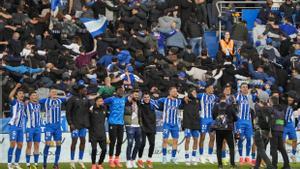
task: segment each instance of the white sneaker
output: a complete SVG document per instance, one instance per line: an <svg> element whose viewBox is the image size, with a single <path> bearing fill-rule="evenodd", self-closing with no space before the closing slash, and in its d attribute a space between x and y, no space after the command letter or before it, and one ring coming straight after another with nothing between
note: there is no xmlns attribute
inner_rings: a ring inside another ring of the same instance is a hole
<svg viewBox="0 0 300 169"><path fill-rule="evenodd" d="M292 163L296 163L297 162L296 157L295 155L292 155L291 158Z"/></svg>
<svg viewBox="0 0 300 169"><path fill-rule="evenodd" d="M19 164L15 164L14 169L23 169Z"/></svg>
<svg viewBox="0 0 300 169"><path fill-rule="evenodd" d="M172 156L171 161L171 163L175 164L179 164L178 163L176 159L177 158L173 158Z"/></svg>
<svg viewBox="0 0 300 169"><path fill-rule="evenodd" d="M135 161L131 161L132 163L132 167L134 168L138 168L138 166Z"/></svg>
<svg viewBox="0 0 300 169"><path fill-rule="evenodd" d="M70 168L72 169L76 169L75 163L73 162L70 163Z"/></svg>
<svg viewBox="0 0 300 169"><path fill-rule="evenodd" d="M163 156L162 160L162 164L167 164L167 157L165 156Z"/></svg>
<svg viewBox="0 0 300 169"><path fill-rule="evenodd" d="M86 169L85 165L82 161L78 161L79 166L80 164L81 169Z"/></svg>
<svg viewBox="0 0 300 169"><path fill-rule="evenodd" d="M198 166L198 162L196 157L192 157L192 165L196 166L197 164Z"/></svg>
<svg viewBox="0 0 300 169"><path fill-rule="evenodd" d="M126 164L126 168L130 169L133 168L132 163L131 161L127 161Z"/></svg>
<svg viewBox="0 0 300 169"><path fill-rule="evenodd" d="M185 163L187 166L191 166L191 163L189 159L186 159Z"/></svg>
<svg viewBox="0 0 300 169"><path fill-rule="evenodd" d="M208 159L207 159L209 163L214 164L213 158L211 154Z"/></svg>
<svg viewBox="0 0 300 169"><path fill-rule="evenodd" d="M14 169L14 165L12 164L8 164L8 169Z"/></svg>
<svg viewBox="0 0 300 169"><path fill-rule="evenodd" d="M202 155L200 158L200 163L205 164L206 164L206 160Z"/></svg>

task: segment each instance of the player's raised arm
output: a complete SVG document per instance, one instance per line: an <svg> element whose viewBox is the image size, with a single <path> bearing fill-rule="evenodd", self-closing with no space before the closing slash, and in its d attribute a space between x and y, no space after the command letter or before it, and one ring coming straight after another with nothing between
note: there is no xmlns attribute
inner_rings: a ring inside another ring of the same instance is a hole
<svg viewBox="0 0 300 169"><path fill-rule="evenodd" d="M14 97L17 91L22 85L19 83L16 84L16 85L10 93L9 96L10 101L14 100L16 98Z"/></svg>

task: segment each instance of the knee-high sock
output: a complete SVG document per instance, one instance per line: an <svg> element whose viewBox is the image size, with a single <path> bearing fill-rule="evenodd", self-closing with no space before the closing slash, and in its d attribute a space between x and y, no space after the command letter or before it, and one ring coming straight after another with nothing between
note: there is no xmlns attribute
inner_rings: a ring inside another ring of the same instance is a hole
<svg viewBox="0 0 300 169"><path fill-rule="evenodd" d="M251 138L252 137L248 138L247 138L246 142L247 140L246 147L246 155L247 157L250 156L251 148Z"/></svg>
<svg viewBox="0 0 300 169"><path fill-rule="evenodd" d="M79 153L79 160L82 160L84 155L84 150L80 150Z"/></svg>
<svg viewBox="0 0 300 169"><path fill-rule="evenodd" d="M27 165L30 165L30 154L26 154L26 161Z"/></svg>
<svg viewBox="0 0 300 169"><path fill-rule="evenodd" d="M47 160L50 146L49 145L45 145L44 151L43 154L44 152L43 158L44 156L43 163L45 167L47 164Z"/></svg>
<svg viewBox="0 0 300 169"><path fill-rule="evenodd" d="M34 163L37 164L39 159L39 154L34 154Z"/></svg>
<svg viewBox="0 0 300 169"><path fill-rule="evenodd" d="M177 153L177 149L173 149L172 152L172 158L175 158Z"/></svg>
<svg viewBox="0 0 300 169"><path fill-rule="evenodd" d="M15 154L16 152L15 157L15 163L19 163L20 158L21 154L21 150L23 149L17 148Z"/></svg>
<svg viewBox="0 0 300 169"><path fill-rule="evenodd" d="M162 148L162 152L163 156L166 156L167 154L167 148Z"/></svg>
<svg viewBox="0 0 300 169"><path fill-rule="evenodd" d="M61 147L61 145L57 146L56 147L55 156L55 160L54 164L57 165L60 157Z"/></svg>
<svg viewBox="0 0 300 169"><path fill-rule="evenodd" d="M244 156L243 155L243 140L241 139L239 139L238 144L238 149L240 157Z"/></svg>
<svg viewBox="0 0 300 169"><path fill-rule="evenodd" d="M10 147L9 146L8 153L8 163L9 165L12 161L12 159L14 148Z"/></svg>
<svg viewBox="0 0 300 169"><path fill-rule="evenodd" d="M72 162L75 158L75 151L72 151L71 149L71 155L70 153L71 159Z"/></svg>

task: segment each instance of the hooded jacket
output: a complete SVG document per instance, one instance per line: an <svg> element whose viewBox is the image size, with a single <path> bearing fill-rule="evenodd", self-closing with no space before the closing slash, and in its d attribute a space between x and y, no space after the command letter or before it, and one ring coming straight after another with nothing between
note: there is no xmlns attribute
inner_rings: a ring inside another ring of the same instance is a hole
<svg viewBox="0 0 300 169"><path fill-rule="evenodd" d="M183 120L182 125L184 129L199 130L200 128L200 113L199 115L200 108L200 104L198 99L194 97L190 94L189 95L189 101L187 102L183 102Z"/></svg>
<svg viewBox="0 0 300 169"><path fill-rule="evenodd" d="M75 129L78 129L87 128L90 126L89 121L89 113L90 103L87 97L85 96L83 96L77 93L74 93L67 102L66 109L67 120L69 125L74 125Z"/></svg>
<svg viewBox="0 0 300 169"><path fill-rule="evenodd" d="M89 121L90 125L89 130L89 139L91 142L94 141L101 141L106 140L105 126L106 116L106 110L104 106L98 107L97 108L95 104L91 109L89 113Z"/></svg>

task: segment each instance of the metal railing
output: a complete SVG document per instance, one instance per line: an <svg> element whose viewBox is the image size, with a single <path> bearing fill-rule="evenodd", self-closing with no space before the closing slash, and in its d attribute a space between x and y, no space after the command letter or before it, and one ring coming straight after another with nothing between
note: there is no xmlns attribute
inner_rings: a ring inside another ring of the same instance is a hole
<svg viewBox="0 0 300 169"><path fill-rule="evenodd" d="M235 4L233 5L239 4L237 5L246 4L266 4L266 1L218 1L217 3L216 1L216 6L218 13L218 17L221 17L224 11L224 9L228 9L228 4ZM281 4L285 2L286 1L278 0L274 0L274 2L272 8L276 8L278 9ZM263 8L261 6L251 7L241 6L237 6L236 9L259 9ZM219 19L218 23L219 27L219 39L221 39L222 29L222 21ZM293 1L296 2L298 1ZM240 11L239 13L241 13Z"/></svg>

